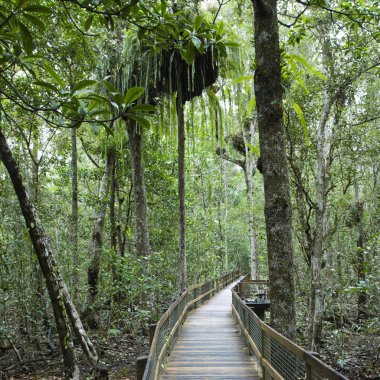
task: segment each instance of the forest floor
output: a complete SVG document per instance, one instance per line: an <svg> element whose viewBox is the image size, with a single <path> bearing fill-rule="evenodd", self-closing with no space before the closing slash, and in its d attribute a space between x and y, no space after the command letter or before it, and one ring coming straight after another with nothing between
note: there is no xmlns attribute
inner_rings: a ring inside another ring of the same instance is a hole
<svg viewBox="0 0 380 380"><path fill-rule="evenodd" d="M0 380L58 380L62 379L62 371L60 350L53 353L37 351L31 347L27 348L15 347L18 352L18 356L13 348L9 348L6 350L0 350ZM131 335L125 335L123 336L109 338L108 341L98 341L94 339L97 348L102 360L108 365L110 371L109 376L110 380L136 380L136 359L140 356L146 355L149 350L149 337L135 337ZM88 363L84 357L78 352L82 380L91 378L88 369Z"/></svg>
<svg viewBox="0 0 380 380"><path fill-rule="evenodd" d="M371 333L364 331L355 331L343 328L338 330L332 330L331 334L325 343L324 347L321 351L321 358L327 363L351 380L380 380L380 335L375 333Z"/></svg>
<svg viewBox="0 0 380 380"><path fill-rule="evenodd" d="M321 360L345 376L350 380L380 380L380 336L378 331L371 332L355 324L349 324L338 328L332 324L326 323L324 327L324 338L321 348L319 352ZM298 343L303 347L307 348L306 333L298 335Z"/></svg>
<svg viewBox="0 0 380 380"><path fill-rule="evenodd" d="M366 331L354 331L345 327L338 329L326 329L326 339L321 354L321 359L346 376L351 380L380 380L380 338L379 334ZM32 347L16 347L19 359L12 347L5 350L0 349L0 380L61 380L62 376L60 352L48 353ZM135 370L137 357L148 354L149 348L149 338L144 336L134 336L130 334L105 339L93 338L102 359L108 366L110 370L110 380L136 380ZM85 358L81 356L78 349L82 379L91 379L88 369L88 364Z"/></svg>

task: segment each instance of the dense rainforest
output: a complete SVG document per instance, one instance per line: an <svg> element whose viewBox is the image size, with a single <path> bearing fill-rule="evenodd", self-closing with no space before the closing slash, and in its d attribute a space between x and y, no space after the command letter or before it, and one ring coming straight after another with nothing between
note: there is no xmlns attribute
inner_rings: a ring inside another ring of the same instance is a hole
<svg viewBox="0 0 380 380"><path fill-rule="evenodd" d="M135 359L148 352L149 328L186 287L237 269L252 278L270 280L271 324L283 334L315 353L350 379L380 379L380 114L380 1L371 0L240 0L148 1L136 0L0 0L0 327L0 379L99 378L104 370L113 379L134 379Z"/></svg>

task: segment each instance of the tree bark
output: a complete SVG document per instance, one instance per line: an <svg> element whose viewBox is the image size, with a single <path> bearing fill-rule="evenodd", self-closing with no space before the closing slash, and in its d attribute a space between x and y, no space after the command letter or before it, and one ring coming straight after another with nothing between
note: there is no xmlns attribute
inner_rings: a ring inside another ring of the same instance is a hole
<svg viewBox="0 0 380 380"><path fill-rule="evenodd" d="M333 142L340 118L342 105L336 104L336 113L334 123L332 127L328 127L328 122L334 103L337 99L337 95L334 92L334 84L335 80L333 60L328 31L322 29L322 52L324 68L329 77L325 91L323 111L317 130L317 157L316 180L316 209L315 218L314 239L311 254L311 284L309 310L309 342L311 351L318 351L321 344L324 308L324 289L321 272L322 268L322 260L324 251L327 246L325 241L328 229L328 196L331 179L331 168L333 161L333 151L334 147Z"/></svg>
<svg viewBox="0 0 380 380"><path fill-rule="evenodd" d="M363 225L364 203L362 197L362 190L359 184L356 181L355 186L356 208L357 237L357 271L358 283L364 282L366 280L365 265L364 247L365 241L365 235ZM366 317L365 309L368 296L367 296L366 292L362 291L358 295L358 305L357 320L365 319ZM358 170L359 174L361 172L361 168L359 166Z"/></svg>
<svg viewBox="0 0 380 380"><path fill-rule="evenodd" d="M107 198L109 193L111 178L113 154L113 148L109 147L107 150L107 154L105 171L99 189L99 201L100 203L98 212L95 216L95 220L92 232L91 247L91 261L87 271L88 279L88 286L87 305L85 314L88 323L91 328L97 328L97 323L95 319L93 307L98 293L98 287L100 267L100 263L103 247L103 236L104 226L107 208Z"/></svg>
<svg viewBox="0 0 380 380"><path fill-rule="evenodd" d="M295 316L294 282L293 273L293 254L291 224L291 204L285 144L285 135L283 123L283 112L278 25L276 0L252 0L254 8L255 30L255 52L256 56L255 89L259 133L265 196L265 214L267 238L268 259L271 305L271 323L276 329L289 338L294 338L296 325Z"/></svg>
<svg viewBox="0 0 380 380"><path fill-rule="evenodd" d="M61 288L65 286L59 272L56 260L53 254L39 220L36 215L36 212L23 184L22 178L17 164L8 145L5 136L0 128L0 157L7 170L10 177L21 208L32 243L45 279L53 310L60 341L60 345L63 358L65 377L68 379L79 379L79 369L76 358L70 330L64 303L62 303L61 294Z"/></svg>
<svg viewBox="0 0 380 380"><path fill-rule="evenodd" d="M77 153L77 145L76 128L71 128L71 139L72 145L71 158L72 180L72 224L71 228L72 250L73 275L72 279L73 283L74 295L74 301L78 300L79 284L78 272L79 268L78 247L78 169L77 162L78 164Z"/></svg>
<svg viewBox="0 0 380 380"><path fill-rule="evenodd" d="M135 202L135 207L136 229L135 233L136 237L136 243L135 243L137 254L140 257L148 256L150 254L151 250L149 242L149 232L147 212L147 200L144 176L143 151L143 134L139 127L134 123L128 121L127 129L131 154L132 174L132 178Z"/></svg>
<svg viewBox="0 0 380 380"><path fill-rule="evenodd" d="M310 349L313 351L318 351L321 342L323 314L324 310L324 294L321 273L325 227L326 199L326 153L326 126L330 113L332 105L332 100L330 95L327 91L325 95L325 100L322 117L318 125L317 138L317 162L316 185L316 207L314 240L312 249L311 262L311 284L309 318L309 333Z"/></svg>
<svg viewBox="0 0 380 380"><path fill-rule="evenodd" d="M255 280L259 279L257 247L254 212L253 209L254 205L253 190L253 179L256 169L256 162L254 153L249 148L248 143L252 146L254 145L255 129L254 121L247 119L244 126L243 135L245 146L245 161L244 170L247 194L248 210L249 234L250 238L251 258L251 279Z"/></svg>
<svg viewBox="0 0 380 380"><path fill-rule="evenodd" d="M187 288L187 274L186 251L186 217L185 194L185 132L184 109L184 105L182 89L182 79L181 66L179 63L177 69L177 95L176 104L178 131L178 185L179 207L179 290L182 291Z"/></svg>

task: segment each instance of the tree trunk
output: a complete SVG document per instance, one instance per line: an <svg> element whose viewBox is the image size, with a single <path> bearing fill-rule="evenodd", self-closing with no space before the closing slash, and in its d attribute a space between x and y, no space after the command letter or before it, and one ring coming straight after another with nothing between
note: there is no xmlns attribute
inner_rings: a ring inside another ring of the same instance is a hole
<svg viewBox="0 0 380 380"><path fill-rule="evenodd" d="M136 247L137 255L140 257L148 256L151 252L149 241L149 231L147 213L147 200L144 176L143 153L143 134L139 127L134 123L128 121L127 129L131 154L132 174L132 178L135 202L136 233Z"/></svg>
<svg viewBox="0 0 380 380"><path fill-rule="evenodd" d="M321 343L324 308L324 290L321 272L322 261L324 250L327 245L325 241L328 229L328 195L331 179L331 168L333 160L333 152L334 146L333 142L340 118L342 106L337 103L336 108L336 113L333 127L328 127L328 122L336 95L334 95L334 68L328 31L322 30L322 54L325 71L329 76L329 80L326 86L323 111L321 119L318 125L317 136L317 161L316 184L316 208L314 238L312 249L311 264L311 285L309 311L309 337L310 349L313 351L318 351Z"/></svg>
<svg viewBox="0 0 380 380"><path fill-rule="evenodd" d="M127 205L127 209L125 213L125 218L124 229L122 229L122 220L121 216L122 208L122 203L124 202L124 198L120 197L120 195L118 195L118 200L119 204L118 211L118 240L119 252L120 256L124 256L125 254L125 249L127 241L127 230L129 227L131 211L131 203L133 187L133 182L131 181L130 187L128 192Z"/></svg>
<svg viewBox="0 0 380 380"><path fill-rule="evenodd" d="M182 291L187 288L187 274L186 251L186 226L185 191L185 133L184 110L184 105L182 89L182 81L180 64L178 64L177 71L177 97L176 101L178 132L178 185L179 207L179 290Z"/></svg>
<svg viewBox="0 0 380 380"><path fill-rule="evenodd" d="M78 273L79 269L78 246L78 186L77 147L76 128L71 128L72 153L71 158L72 180L72 224L71 228L72 250L73 276L74 301L78 300L78 290L79 282Z"/></svg>
<svg viewBox="0 0 380 380"><path fill-rule="evenodd" d="M64 304L61 299L61 288L65 286L59 272L56 260L52 252L35 210L25 189L18 166L11 152L4 135L0 128L0 157L6 168L13 184L14 189L19 200L20 205L32 243L40 265L47 287L51 301L60 341L60 345L63 358L65 377L68 379L79 379L79 369L78 367Z"/></svg>
<svg viewBox="0 0 380 380"><path fill-rule="evenodd" d="M286 336L291 338L295 337L295 309L293 267L293 254L291 224L291 206L284 133L279 41L277 11L277 0L252 0L254 8L255 24L255 51L256 55L255 90L261 154L265 196L265 214L267 238L268 259L271 305L271 324L279 331Z"/></svg>
<svg viewBox="0 0 380 380"><path fill-rule="evenodd" d="M323 114L318 126L317 137L317 163L316 186L316 213L314 239L314 243L312 248L311 263L311 283L309 319L310 327L309 325L310 336L309 334L310 348L313 351L317 351L321 342L322 326L324 306L324 296L322 279L321 274L321 268L323 252L323 245L325 229L326 195L326 141L326 126L330 113L332 105L332 100L330 94L326 91Z"/></svg>
<svg viewBox="0 0 380 380"><path fill-rule="evenodd" d="M255 173L256 169L256 162L254 153L249 149L248 142L252 147L254 144L255 126L252 120L248 119L245 122L243 133L243 136L245 144L245 161L244 170L246 186L248 206L248 214L249 230L251 254L251 279L256 280L259 278L257 249L254 213L253 206L254 208L253 189L253 177Z"/></svg>
<svg viewBox="0 0 380 380"><path fill-rule="evenodd" d="M355 185L356 207L357 238L357 271L358 283L364 282L366 280L365 267L364 246L365 240L363 224L364 204L362 198L362 191L359 184L356 181ZM362 291L358 295L358 305L357 320L359 321L367 317L365 312L367 299L368 298L366 292ZM359 174L362 170L359 166L358 170Z"/></svg>
<svg viewBox="0 0 380 380"><path fill-rule="evenodd" d="M113 253L116 254L118 250L118 237L117 233L116 212L116 196L117 190L116 167L116 153L114 149L111 154L110 161L111 168L110 189L110 199L109 203L110 213L110 247Z"/></svg>
<svg viewBox="0 0 380 380"><path fill-rule="evenodd" d="M103 233L107 207L107 199L110 187L113 155L113 148L108 148L107 151L106 166L104 175L103 175L99 190L99 195L100 207L98 212L96 215L92 233L91 246L91 261L88 270L88 288L87 305L85 314L88 323L91 328L97 328L97 322L96 322L93 308L98 292L98 287L100 267L100 263L103 247Z"/></svg>

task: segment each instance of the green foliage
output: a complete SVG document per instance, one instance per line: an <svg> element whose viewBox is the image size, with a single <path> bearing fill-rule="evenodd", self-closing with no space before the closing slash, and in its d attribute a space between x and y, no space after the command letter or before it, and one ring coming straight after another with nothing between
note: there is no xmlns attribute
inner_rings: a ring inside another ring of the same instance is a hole
<svg viewBox="0 0 380 380"><path fill-rule="evenodd" d="M307 125L303 112L301 108L297 103L293 103L293 108L296 113L299 120L303 129L304 134L307 147L308 146L310 146L310 142Z"/></svg>
<svg viewBox="0 0 380 380"><path fill-rule="evenodd" d="M214 87L185 105L187 124L187 235L189 283L197 282L238 266L246 273L249 269L249 245L244 177L239 167L223 160L214 153L219 146L233 159L241 159L226 140L239 131L245 117L255 118L256 101L253 89L252 10L242 3L230 2L224 6L214 24L215 11L210 13L201 6L196 13L190 3L174 10L170 2L105 1L68 2L38 1L2 1L0 5L1 129L5 132L22 171L24 181L37 208L67 282L72 290L74 272L79 276L78 306L86 303L89 242L95 215L99 209L98 187L104 173L106 153L110 147L116 151L116 223L121 235L122 250L110 247L109 207L106 216L98 298L95 307L98 319L104 323L99 334L116 339L128 332L139 336L146 325L157 320L176 296L178 251L177 165L175 119L175 93L163 100L154 91L162 77L159 71L163 51L177 52L190 66L199 55L211 52L221 75ZM380 82L378 78L378 1L332 2L316 1L281 38L283 42L281 57L287 139L292 187L295 254L300 315L306 320L309 286L306 236L310 232L312 242L316 211L315 182L317 131L327 90L334 92L332 109L327 126L335 133L328 136L332 148L326 152L326 160L332 160L328 187L329 207L326 226L322 276L325 282L326 316L354 320L358 294L366 292L368 319L343 331L331 323L325 338L344 344L352 333L379 334L378 306L380 302L378 225L380 212L378 163L380 140L378 118ZM0 165L0 320L0 342L8 334L21 347L31 339L44 343L46 320L52 326L53 316L47 305L47 297L19 207L4 167ZM144 129L144 160L152 254L147 258L137 258L134 252L135 234L131 161L124 121L136 123ZM73 269L71 234L71 136L65 127L76 127L79 170L79 266ZM260 265L264 278L267 270L262 178L257 173L254 179L254 199ZM320 58L322 36L328 21L322 7L333 7L332 17L337 21L330 33L332 54L330 70ZM365 280L357 280L357 236L361 224L365 235ZM361 189L364 207L362 220L357 221L355 186ZM256 142L245 144L257 157L260 153ZM337 360L344 366L347 358L342 353ZM229 29L233 27L240 31L237 37Z"/></svg>

